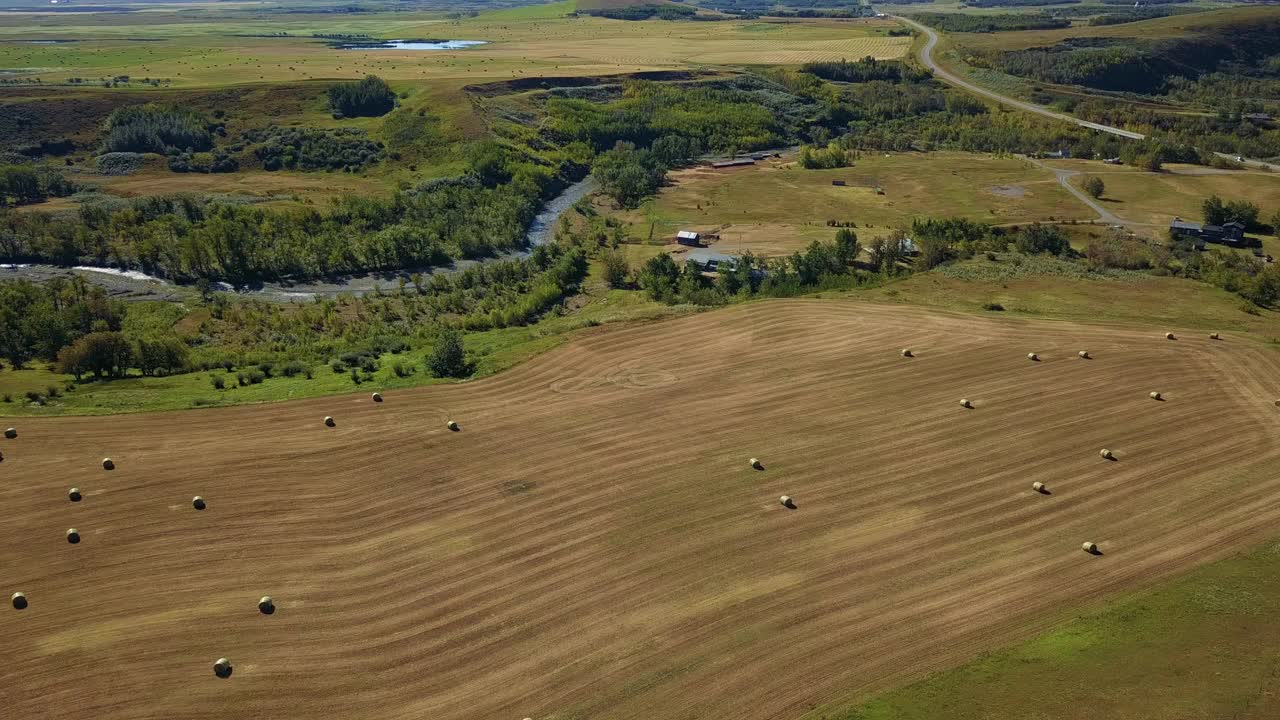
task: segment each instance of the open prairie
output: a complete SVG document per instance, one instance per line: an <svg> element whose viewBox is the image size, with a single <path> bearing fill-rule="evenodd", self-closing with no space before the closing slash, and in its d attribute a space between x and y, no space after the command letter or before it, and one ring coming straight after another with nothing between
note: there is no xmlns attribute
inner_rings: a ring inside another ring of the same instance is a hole
<svg viewBox="0 0 1280 720"><path fill-rule="evenodd" d="M1280 519L1279 356L1250 341L1076 324L983 318L850 302L774 301L586 336L497 377L477 382L387 393L383 404L361 395L225 409L100 418L21 419L17 438L0 440L0 564L4 594L26 592L29 608L0 611L0 703L15 717L670 718L792 718L815 706L887 687L1048 627L1087 601L1213 560L1268 536ZM214 677L218 657L232 660L231 678ZM258 613L261 595L275 598L274 615ZM75 546L63 539L70 526L84 538ZM1098 542L1101 555L1082 553L1083 541ZM79 504L65 499L71 485L85 495Z"/></svg>

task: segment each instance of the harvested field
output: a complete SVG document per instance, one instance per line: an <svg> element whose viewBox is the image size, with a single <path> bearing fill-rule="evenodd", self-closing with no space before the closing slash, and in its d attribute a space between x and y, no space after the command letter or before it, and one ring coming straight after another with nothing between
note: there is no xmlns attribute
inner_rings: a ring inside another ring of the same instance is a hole
<svg viewBox="0 0 1280 720"><path fill-rule="evenodd" d="M1167 343L1159 330L981 318L849 302L776 300L639 327L601 330L490 380L391 393L377 405L365 393L262 406L104 418L23 419L19 438L6 441L0 500L0 593L26 592L30 608L0 613L0 704L16 717L175 718L778 718L936 670L1048 626L1088 600L1207 562L1268 536L1280 520L1278 355L1244 340L1213 342L1197 332ZM217 499L201 514L186 503L198 491ZM230 657L235 674L218 679L209 663ZM956 397L972 398L981 411L953 412ZM95 465L109 450L119 468L108 475ZM277 610L268 618L253 603L266 594ZM1082 540L1098 542L1101 556L1081 553ZM67 545L67 527L78 527L84 542ZM82 489L83 503L65 501L71 484ZM1118 463L1098 460L1103 446L1116 450ZM334 429L316 422L327 413L342 419ZM782 494L797 498L794 511L778 505ZM1150 402L1153 382L1170 401ZM763 472L742 461L761 457Z"/></svg>

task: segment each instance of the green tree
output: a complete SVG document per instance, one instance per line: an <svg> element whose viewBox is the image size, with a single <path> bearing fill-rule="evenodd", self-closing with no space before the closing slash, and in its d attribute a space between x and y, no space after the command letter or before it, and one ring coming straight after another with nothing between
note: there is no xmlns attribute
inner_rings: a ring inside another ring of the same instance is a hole
<svg viewBox="0 0 1280 720"><path fill-rule="evenodd" d="M680 277L680 269L669 254L663 253L648 260L642 267L639 274L639 280L642 287L647 290L651 297L656 300L666 302L672 301L675 295L677 283Z"/></svg>
<svg viewBox="0 0 1280 720"><path fill-rule="evenodd" d="M1213 195L1202 202L1202 216L1205 223L1209 224L1220 225L1228 222L1227 217L1227 209L1221 198L1216 195Z"/></svg>
<svg viewBox="0 0 1280 720"><path fill-rule="evenodd" d="M1056 255L1064 255L1070 251L1070 244L1069 239L1059 227L1052 225L1043 225L1039 223L1034 223L1020 231L1015 238L1015 246L1018 251L1025 254L1035 254L1046 252Z"/></svg>
<svg viewBox="0 0 1280 720"><path fill-rule="evenodd" d="M1089 175L1084 182L1084 188L1089 195L1096 199L1101 198L1105 191L1105 185L1103 180L1099 177L1095 175Z"/></svg>
<svg viewBox="0 0 1280 720"><path fill-rule="evenodd" d="M122 333L111 331L91 333L82 337L59 352L56 366L59 373L74 375L78 381L85 373L90 372L97 378L122 378L134 360L133 348Z"/></svg>
<svg viewBox="0 0 1280 720"><path fill-rule="evenodd" d="M445 328L438 334L433 349L426 362L427 369L436 377L462 377L466 375L468 370L465 360L463 341L461 333L451 328Z"/></svg>
<svg viewBox="0 0 1280 720"><path fill-rule="evenodd" d="M601 257L604 268L604 277L607 284L612 288L624 288L630 284L630 266L624 254L617 250L607 250Z"/></svg>
<svg viewBox="0 0 1280 720"><path fill-rule="evenodd" d="M836 231L835 240L835 254L838 262L845 267L853 265L861 251L857 235L852 229L842 228Z"/></svg>

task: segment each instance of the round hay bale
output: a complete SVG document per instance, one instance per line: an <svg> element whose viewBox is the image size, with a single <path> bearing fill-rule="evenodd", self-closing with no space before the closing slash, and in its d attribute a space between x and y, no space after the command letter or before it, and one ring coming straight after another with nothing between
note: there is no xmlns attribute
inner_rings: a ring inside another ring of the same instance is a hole
<svg viewBox="0 0 1280 720"><path fill-rule="evenodd" d="M68 497L71 502L78 502L82 500L82 495L79 489L73 486L68 492Z"/></svg>
<svg viewBox="0 0 1280 720"><path fill-rule="evenodd" d="M374 392L371 397L374 402L379 403L384 401L380 393Z"/></svg>
<svg viewBox="0 0 1280 720"><path fill-rule="evenodd" d="M970 409L973 407L972 403L969 399L965 398L960 400L960 405L964 408Z"/></svg>
<svg viewBox="0 0 1280 720"><path fill-rule="evenodd" d="M1111 450L1103 448L1100 452L1101 457L1109 460L1114 459L1114 455Z"/></svg>
<svg viewBox="0 0 1280 720"><path fill-rule="evenodd" d="M1082 543L1082 550L1087 553L1092 554L1097 554L1098 550L1098 546L1093 542L1087 542Z"/></svg>
<svg viewBox="0 0 1280 720"><path fill-rule="evenodd" d="M258 602L258 607L261 613L269 615L274 613L275 607L272 598L269 596L263 596Z"/></svg>
<svg viewBox="0 0 1280 720"><path fill-rule="evenodd" d="M17 430L13 427L8 427L4 432L4 437L8 439L15 439L17 436Z"/></svg>
<svg viewBox="0 0 1280 720"><path fill-rule="evenodd" d="M324 419L325 426L330 427L335 427L336 423L333 417L327 415Z"/></svg>
<svg viewBox="0 0 1280 720"><path fill-rule="evenodd" d="M1158 391L1153 391L1149 393L1149 397L1154 400L1162 400L1162 393Z"/></svg>
<svg viewBox="0 0 1280 720"><path fill-rule="evenodd" d="M21 610L28 608L28 602L24 593L20 592L15 592L11 597L11 602L14 609Z"/></svg>
<svg viewBox="0 0 1280 720"><path fill-rule="evenodd" d="M1078 356L1082 359L1091 359L1090 353L1086 350L1080 350Z"/></svg>
<svg viewBox="0 0 1280 720"><path fill-rule="evenodd" d="M784 507L791 508L795 507L794 500L790 496L784 495L780 497L780 502Z"/></svg>
<svg viewBox="0 0 1280 720"><path fill-rule="evenodd" d="M758 458L753 457L749 459L750 468L751 467L754 469L759 470L763 469L761 462Z"/></svg>
<svg viewBox="0 0 1280 720"><path fill-rule="evenodd" d="M1278 399L1274 401L1275 406L1280 407L1280 399Z"/></svg>
<svg viewBox="0 0 1280 720"><path fill-rule="evenodd" d="M1209 334L1209 339L1214 340L1220 340L1220 334L1217 332L1213 332Z"/></svg>
<svg viewBox="0 0 1280 720"><path fill-rule="evenodd" d="M106 470L110 471L115 469L114 461L110 458L104 458L102 461L102 467Z"/></svg>
<svg viewBox="0 0 1280 720"><path fill-rule="evenodd" d="M1037 353L1033 352L1027 354L1027 358L1032 361L1039 361L1039 357Z"/></svg>
<svg viewBox="0 0 1280 720"><path fill-rule="evenodd" d="M204 510L207 506L205 500L200 496L196 496L192 498L192 505L194 509L199 510Z"/></svg>
<svg viewBox="0 0 1280 720"><path fill-rule="evenodd" d="M446 424L447 428L452 431L459 431L460 427L456 422L452 420L448 420Z"/></svg>
<svg viewBox="0 0 1280 720"><path fill-rule="evenodd" d="M908 358L913 357L913 352L910 348L905 348L901 350L901 355Z"/></svg>
<svg viewBox="0 0 1280 720"><path fill-rule="evenodd" d="M76 528L71 528L67 530L66 535L67 541L71 544L78 544L81 538Z"/></svg>
<svg viewBox="0 0 1280 720"><path fill-rule="evenodd" d="M1174 340L1176 339L1175 335L1171 332L1166 332L1164 337L1168 340Z"/></svg>
<svg viewBox="0 0 1280 720"><path fill-rule="evenodd" d="M1044 493L1046 487L1044 483L1038 481L1033 483L1032 487L1035 492L1040 493Z"/></svg>
<svg viewBox="0 0 1280 720"><path fill-rule="evenodd" d="M232 666L230 662L227 658L223 657L217 660L214 665L214 671L217 676L221 678L226 678L230 676L232 672Z"/></svg>

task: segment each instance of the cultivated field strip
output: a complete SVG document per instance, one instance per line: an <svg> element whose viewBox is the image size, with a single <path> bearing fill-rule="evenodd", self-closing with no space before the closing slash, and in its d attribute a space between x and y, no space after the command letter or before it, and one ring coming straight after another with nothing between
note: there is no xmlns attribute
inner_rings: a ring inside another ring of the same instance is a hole
<svg viewBox="0 0 1280 720"><path fill-rule="evenodd" d="M0 593L26 592L30 607L0 611L0 705L17 717L173 718L793 718L815 705L896 683L1045 627L1084 603L1224 555L1269 536L1280 520L1279 359L1248 341L1078 325L949 315L915 309L823 301L775 301L587 336L495 379L389 393L376 405L365 394L259 406L133 416L21 420L17 440L0 440ZM277 613L265 617L255 605L262 594L274 597ZM234 676L215 678L212 661L226 656ZM1100 557L1079 551L1085 539L1099 543ZM64 541L68 526L81 530L79 546ZM84 491L82 503L65 500L72 485ZM205 511L191 509L194 494L209 501Z"/></svg>

